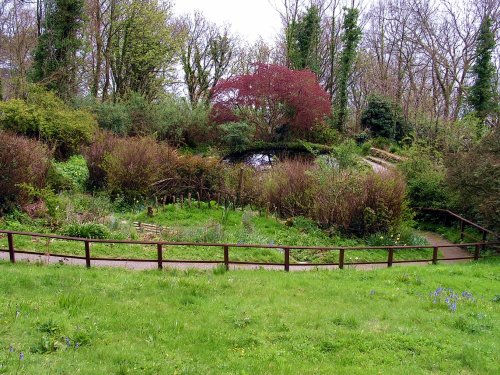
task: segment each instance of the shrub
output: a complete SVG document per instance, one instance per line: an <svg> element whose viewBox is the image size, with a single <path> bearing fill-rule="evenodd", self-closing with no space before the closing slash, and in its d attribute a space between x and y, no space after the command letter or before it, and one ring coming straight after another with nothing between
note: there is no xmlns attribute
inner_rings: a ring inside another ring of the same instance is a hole
<svg viewBox="0 0 500 375"><path fill-rule="evenodd" d="M373 95L368 98L368 103L367 108L362 112L361 123L363 127L369 129L373 135L400 141L408 132L408 126L403 116L400 108L388 99L380 96Z"/></svg>
<svg viewBox="0 0 500 375"><path fill-rule="evenodd" d="M220 126L222 133L222 138L223 144L227 146L232 152L236 152L243 151L250 145L253 139L255 132L255 127L247 124L243 122L230 122Z"/></svg>
<svg viewBox="0 0 500 375"><path fill-rule="evenodd" d="M53 162L47 179L50 186L57 191L69 190L82 191L85 189L89 175L89 172L85 158L80 155L73 155L68 161L62 162Z"/></svg>
<svg viewBox="0 0 500 375"><path fill-rule="evenodd" d="M208 195L212 195L219 190L221 183L223 170L217 158L202 157L193 155L183 155L178 158L175 171L175 178L170 185L172 187L166 192L169 194L184 194L186 197L189 192L195 196L199 192L201 199L207 199Z"/></svg>
<svg viewBox="0 0 500 375"><path fill-rule="evenodd" d="M177 155L174 149L165 144L158 143L153 138L147 137L130 137L116 140L112 146L110 152L105 155L102 167L105 172L107 180L107 187L112 194L122 194L129 198L137 198L141 196L150 196L155 190L154 184L160 181L175 177L175 171L177 159Z"/></svg>
<svg viewBox="0 0 500 375"><path fill-rule="evenodd" d="M130 132L132 121L126 105L122 103L113 103L105 102L103 103L99 103L92 106L92 110L96 116L99 127L105 130L107 130L120 135L126 135Z"/></svg>
<svg viewBox="0 0 500 375"><path fill-rule="evenodd" d="M61 234L67 236L72 237L94 239L109 239L111 235L109 229L105 226L101 224L93 223L88 223L84 224L71 224L64 226L61 230Z"/></svg>
<svg viewBox="0 0 500 375"><path fill-rule="evenodd" d="M5 132L0 131L0 210L6 209L12 204L23 204L27 202L27 197L20 188L20 184L29 184L40 189L45 186L47 173L50 165L50 159L51 155L46 146L37 141Z"/></svg>
<svg viewBox="0 0 500 375"><path fill-rule="evenodd" d="M302 215L311 218L321 227L337 229L350 233L363 235L387 230L398 225L403 215L405 208L405 184L403 178L397 173L389 172L382 174L371 173L367 174L351 171L344 171L324 165L317 165L301 162L285 162L265 173L261 182L260 204L264 205L270 203L272 209L284 217L289 217Z"/></svg>
<svg viewBox="0 0 500 375"><path fill-rule="evenodd" d="M446 178L446 182L451 190L456 194L457 198L454 203L454 207L465 214L471 219L478 220L484 223L497 231L500 231L500 131L496 129L488 135L475 147L469 152L465 152L449 155L446 159L447 171Z"/></svg>
<svg viewBox="0 0 500 375"><path fill-rule="evenodd" d="M335 157L338 163L338 167L341 169L346 169L354 167L358 165L359 157L359 151L357 146L354 140L350 139L335 147L334 152Z"/></svg>
<svg viewBox="0 0 500 375"><path fill-rule="evenodd" d="M284 217L303 216L308 215L314 196L312 189L313 182L313 178L310 172L313 164L297 161L286 161L277 165L265 175L261 198L261 204L269 204L270 208L274 210Z"/></svg>
<svg viewBox="0 0 500 375"><path fill-rule="evenodd" d="M408 196L410 204L414 207L445 208L449 208L449 193L447 190L445 182L445 169L442 162L442 157L434 152L429 148L419 146L415 146L407 151L407 160L399 164L400 169L406 177L408 188Z"/></svg>
<svg viewBox="0 0 500 375"><path fill-rule="evenodd" d="M105 187L107 183L107 174L103 167L103 163L106 157L111 151L118 140L118 138L111 133L103 131L99 131L94 137L94 141L87 147L83 148L83 154L86 160L89 173L87 184L90 189L99 189Z"/></svg>
<svg viewBox="0 0 500 375"><path fill-rule="evenodd" d="M57 156L64 158L69 156L78 151L80 146L90 142L96 126L95 120L90 113L80 110L73 110L68 107L58 98L53 93L42 91L38 88L33 88L25 101L16 99L0 103L0 128L31 137L35 137L47 142L49 146L55 150Z"/></svg>

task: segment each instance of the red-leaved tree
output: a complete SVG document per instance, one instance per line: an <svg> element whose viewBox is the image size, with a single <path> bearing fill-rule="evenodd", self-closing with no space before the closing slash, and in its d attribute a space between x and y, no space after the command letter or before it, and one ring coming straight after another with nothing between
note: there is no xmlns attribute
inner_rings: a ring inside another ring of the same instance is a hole
<svg viewBox="0 0 500 375"><path fill-rule="evenodd" d="M255 73L235 77L218 83L211 92L211 101L213 105L211 115L212 120L218 124L236 121L243 121L250 125L255 126L257 139L265 140L276 140L278 134L287 131L304 134L312 129L314 125L330 115L330 103L328 94L321 88L314 74L308 70L296 71L277 65L258 64Z"/></svg>

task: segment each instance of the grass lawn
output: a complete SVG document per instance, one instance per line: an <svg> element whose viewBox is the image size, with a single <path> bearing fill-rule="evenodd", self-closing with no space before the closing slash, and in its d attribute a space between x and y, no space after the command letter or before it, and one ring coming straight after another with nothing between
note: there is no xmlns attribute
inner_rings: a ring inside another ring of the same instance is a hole
<svg viewBox="0 0 500 375"><path fill-rule="evenodd" d="M498 258L471 264L447 266L405 267L372 271L319 271L299 273L264 271L175 271L171 270L138 272L116 269L86 269L78 267L0 263L0 373L17 374L331 374L497 374L500 361L500 263Z"/></svg>
<svg viewBox="0 0 500 375"><path fill-rule="evenodd" d="M179 204L160 208L153 217L148 217L145 210L137 212L115 213L109 225L112 239L128 239L132 237L136 239L161 240L172 242L198 242L262 244L335 247L340 246L360 246L369 245L365 240L336 236L330 237L323 231L306 219L300 218L296 219L293 226L287 226L284 222L271 217L260 216L257 212L224 210L221 206L208 209L204 202L202 208L181 208ZM15 236L16 249L24 250L84 256L84 244L58 240L50 241L20 236ZM145 258L156 259L156 246L92 244L92 255L96 257ZM223 248L174 246L166 248L165 257L169 259L194 260L223 260ZM272 262L283 262L283 253L274 249L233 249L229 250L231 259L237 261ZM296 251L291 251L291 262L310 262L321 263L338 261L338 252ZM387 251L383 250L346 252L346 262L383 261L387 260ZM431 259L432 249L413 249L411 250L397 250L394 260L415 259ZM140 222L161 225L165 230L161 236L135 233L132 222ZM41 232L52 232L43 226L35 227L7 221L0 228L22 231ZM400 244L416 245L425 245L425 240L410 232ZM6 249L7 245L6 237L0 235L0 248ZM370 245L378 245L394 244L394 242L386 243L377 236L377 242Z"/></svg>

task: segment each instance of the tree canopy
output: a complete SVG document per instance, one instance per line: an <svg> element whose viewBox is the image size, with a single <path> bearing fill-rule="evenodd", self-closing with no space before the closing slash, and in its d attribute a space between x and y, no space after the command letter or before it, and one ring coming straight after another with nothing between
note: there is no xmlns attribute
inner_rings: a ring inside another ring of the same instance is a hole
<svg viewBox="0 0 500 375"><path fill-rule="evenodd" d="M257 133L262 139L269 140L276 139L278 134L288 130L302 132L310 130L317 122L322 120L330 114L330 103L328 95L320 86L314 74L309 70L296 71L282 66L259 64L254 74L242 75L223 81L216 85L212 91L212 118L217 123L236 121L244 121L256 127Z"/></svg>

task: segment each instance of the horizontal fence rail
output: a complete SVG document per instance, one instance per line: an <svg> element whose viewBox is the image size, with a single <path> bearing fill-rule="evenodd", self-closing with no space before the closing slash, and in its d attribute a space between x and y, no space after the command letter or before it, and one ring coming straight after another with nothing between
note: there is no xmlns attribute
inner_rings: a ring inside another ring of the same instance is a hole
<svg viewBox="0 0 500 375"><path fill-rule="evenodd" d="M157 263L158 269L162 269L164 264L169 263L202 264L223 264L228 271L230 265L243 265L274 266L283 267L284 271L289 271L291 267L307 267L336 266L342 270L345 266L386 264L389 268L398 263L431 263L435 264L439 261L464 260L468 259L475 260L482 258L481 250L490 245L499 245L500 241L442 245L386 246L333 247L264 245L254 244L232 244L185 242L150 241L109 240L80 238L47 234L0 230L0 234L7 235L8 249L0 249L0 252L8 252L11 263L15 263L17 254L23 254L82 260L84 260L87 267L91 267L92 262L99 261ZM19 250L15 248L14 236L22 236L80 242L85 250L85 256L71 255ZM110 244L148 245L156 247L156 257L147 259L125 258L93 257L91 253L91 245L99 243ZM223 251L223 260L189 260L169 259L165 258L165 252L168 248L175 246L218 247ZM230 259L230 248L276 249L283 252L283 263L267 262L234 261ZM289 261L292 250L339 251L338 262L318 263L305 262L295 263ZM387 261L367 262L346 262L345 257L346 252L366 251L368 250L387 251ZM395 260L394 255L397 250L405 249L433 249L432 259ZM474 252L470 257L439 258L439 249L457 247L474 248Z"/></svg>

